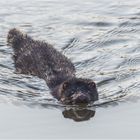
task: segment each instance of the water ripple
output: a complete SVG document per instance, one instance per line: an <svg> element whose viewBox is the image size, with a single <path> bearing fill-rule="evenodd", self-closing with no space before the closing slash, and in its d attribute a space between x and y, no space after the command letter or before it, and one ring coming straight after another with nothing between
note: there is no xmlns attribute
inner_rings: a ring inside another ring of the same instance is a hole
<svg viewBox="0 0 140 140"><path fill-rule="evenodd" d="M15 27L19 27L35 38L44 40L52 43L59 50L72 60L77 70L77 76L79 77L92 78L97 84L100 98L96 105L98 106L103 105L110 105L108 104L116 105L120 101L126 101L128 100L133 101L140 96L139 92L140 84L140 70L139 72L140 64L140 36L139 38L140 30L140 22L139 1L131 2L127 1L128 5L123 2L125 4L117 4L121 2L112 1L107 3L104 1L100 2L96 1L90 1L78 0L74 2L62 0L63 1L53 0L37 0L30 2L23 0L20 2L17 0L12 1L8 0L4 1L0 1L0 26L3 28L0 28L0 101L7 100L18 104L22 101L29 106L39 105L44 107L56 106L61 106L50 94L50 92L44 81L41 80L36 77L14 74L14 66L12 58L11 60L12 52L11 48L6 45L6 36L9 29Z"/></svg>

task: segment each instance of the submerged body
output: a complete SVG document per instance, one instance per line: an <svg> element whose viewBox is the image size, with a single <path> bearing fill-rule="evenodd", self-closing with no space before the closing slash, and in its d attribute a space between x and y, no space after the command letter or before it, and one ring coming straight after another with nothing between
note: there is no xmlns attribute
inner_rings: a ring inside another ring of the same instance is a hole
<svg viewBox="0 0 140 140"><path fill-rule="evenodd" d="M27 74L37 76L45 80L48 86L51 90L53 96L62 102L67 104L88 103L91 101L95 101L98 100L98 95L95 83L92 80L88 79L76 78L75 73L75 68L71 61L66 57L58 51L51 45L47 43L40 41L34 40L30 37L25 34L14 28L9 31L7 38L8 44L13 47L14 52L13 59L14 59L15 67L17 72L23 74Z"/></svg>

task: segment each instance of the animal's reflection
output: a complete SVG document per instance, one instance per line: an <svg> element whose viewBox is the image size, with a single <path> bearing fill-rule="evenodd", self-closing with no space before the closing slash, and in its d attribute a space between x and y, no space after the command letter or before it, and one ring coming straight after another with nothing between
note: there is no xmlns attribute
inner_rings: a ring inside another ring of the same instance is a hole
<svg viewBox="0 0 140 140"><path fill-rule="evenodd" d="M37 104L31 103L33 104L28 104L28 106L33 107L37 105L38 107L38 105L42 107L47 109L48 108L56 108L62 111L62 114L64 118L72 119L73 120L77 122L84 121L86 121L95 116L95 108L91 107L84 107L86 106L82 107L78 106L74 107L61 106L60 104L55 104L57 105L53 104L39 103L40 104L36 103Z"/></svg>
<svg viewBox="0 0 140 140"><path fill-rule="evenodd" d="M84 108L83 109L81 108L71 108L69 109L65 109L62 113L65 119L66 118L72 119L77 122L83 121L86 121L95 116L95 110L88 109Z"/></svg>
<svg viewBox="0 0 140 140"><path fill-rule="evenodd" d="M41 99L37 96L33 96L36 94L24 94L20 93L22 94L16 94L15 96L23 100L25 104L31 108L33 108L37 106L41 106L39 107L48 109L52 108L55 108L61 110L62 112L63 117L66 118L71 119L77 122L84 121L86 121L95 116L95 107L91 106L92 107L89 107L85 105L68 106L66 104L65 106L56 101L54 98L50 99ZM18 104L15 100L15 102L12 103L18 105ZM39 99L36 99L37 98Z"/></svg>

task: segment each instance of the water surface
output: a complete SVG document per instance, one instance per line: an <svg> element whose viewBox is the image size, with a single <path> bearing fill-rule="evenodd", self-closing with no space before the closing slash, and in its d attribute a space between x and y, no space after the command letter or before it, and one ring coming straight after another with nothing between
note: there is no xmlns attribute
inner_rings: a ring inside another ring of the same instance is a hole
<svg viewBox="0 0 140 140"><path fill-rule="evenodd" d="M97 0L73 0L69 1L65 0L36 0L32 1L24 0L6 0L4 1L0 0L0 103L2 115L0 118L1 125L0 129L1 131L0 138L85 138L140 138L140 135L138 131L140 127L139 123L140 119L136 117L140 115L139 107L140 90L140 1L124 0L103 0L105 1ZM50 92L44 81L36 77L18 74L16 74L12 58L12 49L6 45L6 39L7 33L12 27L16 27L27 33L35 39L44 40L54 45L54 47L71 59L76 68L78 77L89 78L93 79L97 84L99 95L99 101L94 104L96 105L85 108L70 107L62 105L50 95Z"/></svg>

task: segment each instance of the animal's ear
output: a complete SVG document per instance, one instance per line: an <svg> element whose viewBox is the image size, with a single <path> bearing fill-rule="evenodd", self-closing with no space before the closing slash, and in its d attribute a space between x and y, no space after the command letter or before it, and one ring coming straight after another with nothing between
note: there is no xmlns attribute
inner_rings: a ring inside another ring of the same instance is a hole
<svg viewBox="0 0 140 140"><path fill-rule="evenodd" d="M88 83L88 86L91 88L95 88L96 86L96 84L92 81Z"/></svg>
<svg viewBox="0 0 140 140"><path fill-rule="evenodd" d="M63 89L66 89L68 87L68 83L66 82L64 82L63 85Z"/></svg>

